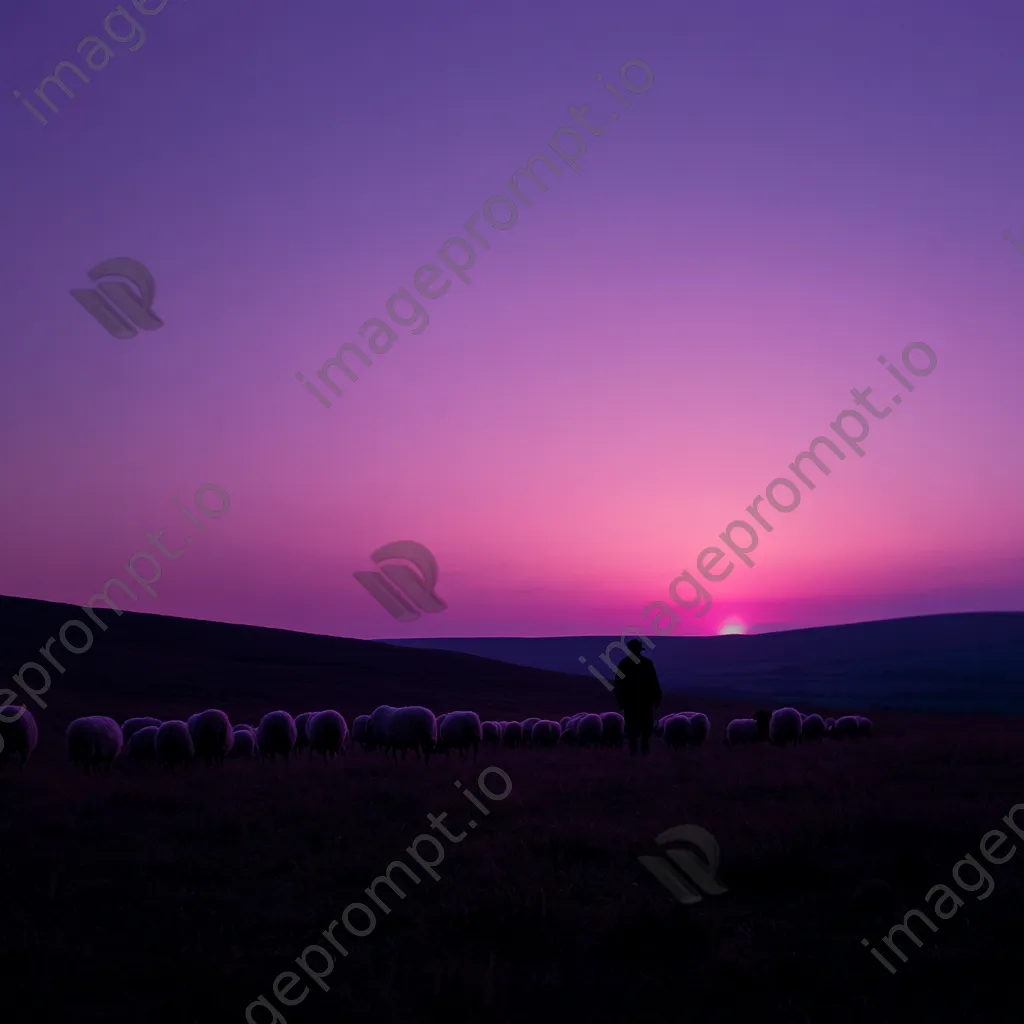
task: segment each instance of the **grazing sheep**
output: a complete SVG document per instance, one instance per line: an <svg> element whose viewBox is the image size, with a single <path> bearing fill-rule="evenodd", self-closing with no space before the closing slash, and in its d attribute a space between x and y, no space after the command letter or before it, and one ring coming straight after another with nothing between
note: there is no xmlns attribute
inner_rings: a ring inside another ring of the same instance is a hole
<svg viewBox="0 0 1024 1024"><path fill-rule="evenodd" d="M333 759L340 752L344 752L349 734L348 726L343 716L335 710L326 710L315 714L309 721L307 727L311 760L315 752L320 754L326 764L328 754Z"/></svg>
<svg viewBox="0 0 1024 1024"><path fill-rule="evenodd" d="M108 772L112 763L121 751L123 746L123 738L120 727L114 719L104 716L88 716L72 721L69 725L66 734L69 758L75 766L82 765L87 776L90 770L105 766Z"/></svg>
<svg viewBox="0 0 1024 1024"><path fill-rule="evenodd" d="M159 719L151 717L137 717L126 720L121 727L124 744L128 744L131 738L135 733L144 728L153 727L159 728L162 723Z"/></svg>
<svg viewBox="0 0 1024 1024"><path fill-rule="evenodd" d="M836 740L857 738L860 730L856 716L848 715L837 719L831 733L831 737Z"/></svg>
<svg viewBox="0 0 1024 1024"><path fill-rule="evenodd" d="M279 753L286 761L295 746L297 735L297 728L294 720L287 711L277 710L264 715L259 722L257 733L257 743L261 758L269 758L273 761Z"/></svg>
<svg viewBox="0 0 1024 1024"><path fill-rule="evenodd" d="M587 747L600 744L602 739L602 718L596 714L586 714L577 722L576 733L580 747Z"/></svg>
<svg viewBox="0 0 1024 1024"><path fill-rule="evenodd" d="M561 737L562 733L559 723L549 720L539 720L533 726L531 733L533 746L537 748L549 748L557 745Z"/></svg>
<svg viewBox="0 0 1024 1024"><path fill-rule="evenodd" d="M296 740L293 749L297 752L309 746L308 731L309 722L317 712L306 712L297 716L294 720L296 728Z"/></svg>
<svg viewBox="0 0 1024 1024"><path fill-rule="evenodd" d="M663 738L665 724L670 716L666 715L658 719L655 723L653 729L653 735L659 738Z"/></svg>
<svg viewBox="0 0 1024 1024"><path fill-rule="evenodd" d="M456 749L459 753L460 757L464 757L472 746L474 756L478 755L480 743L482 738L482 725L478 715L471 711L457 711L448 714L445 718L444 723L438 728L439 738L447 749Z"/></svg>
<svg viewBox="0 0 1024 1024"><path fill-rule="evenodd" d="M20 755L20 767L25 765L38 744L38 726L31 712L23 706L18 717L12 721L4 719L3 712L10 705L5 705L0 711L0 763L8 756Z"/></svg>
<svg viewBox="0 0 1024 1024"><path fill-rule="evenodd" d="M573 716L565 716L560 719L559 725L563 733L567 727Z"/></svg>
<svg viewBox="0 0 1024 1024"><path fill-rule="evenodd" d="M732 719L727 725L725 739L726 745L732 746L757 743L762 741L762 735L759 722L752 718Z"/></svg>
<svg viewBox="0 0 1024 1024"><path fill-rule="evenodd" d="M214 762L221 764L234 743L234 732L229 718L226 713L218 709L208 709L191 717L188 722L189 732L193 742L195 757L203 759L206 764Z"/></svg>
<svg viewBox="0 0 1024 1024"><path fill-rule="evenodd" d="M179 720L170 720L162 723L158 729L155 741L155 754L158 762L173 769L176 765L189 762L194 757L194 744L187 723Z"/></svg>
<svg viewBox="0 0 1024 1024"><path fill-rule="evenodd" d="M578 729L580 728L580 722L588 715L584 710L578 714L573 716L569 719L569 723L566 727L567 729L571 729L573 734L579 739Z"/></svg>
<svg viewBox="0 0 1024 1024"><path fill-rule="evenodd" d="M364 751L368 751L371 746L368 729L370 716L365 714L356 717L352 724L351 733L352 741L359 744Z"/></svg>
<svg viewBox="0 0 1024 1024"><path fill-rule="evenodd" d="M429 758L437 743L438 736L436 718L430 710L421 706L407 706L392 710L384 719L384 728L386 741L394 752L401 751L404 759L408 750L412 750L419 760L421 753L426 764L429 764Z"/></svg>
<svg viewBox="0 0 1024 1024"><path fill-rule="evenodd" d="M152 762L156 761L156 740L159 730L159 726L147 726L131 733L125 748L126 755L131 761L139 763Z"/></svg>
<svg viewBox="0 0 1024 1024"><path fill-rule="evenodd" d="M862 716L856 716L858 727L858 731L857 736L865 738L871 738L873 727L871 720Z"/></svg>
<svg viewBox="0 0 1024 1024"><path fill-rule="evenodd" d="M835 724L835 719L830 717L825 719L825 723L826 731L830 732L834 728Z"/></svg>
<svg viewBox="0 0 1024 1024"><path fill-rule="evenodd" d="M769 726L769 739L771 744L777 746L796 745L801 737L802 723L800 713L797 709L790 707L784 707L774 711L771 716Z"/></svg>
<svg viewBox="0 0 1024 1024"><path fill-rule="evenodd" d="M448 753L448 746L443 742L441 734L441 728L444 722L450 713L443 713L435 716L437 728L437 741L435 744L433 752L437 754L442 753Z"/></svg>
<svg viewBox="0 0 1024 1024"><path fill-rule="evenodd" d="M256 734L252 727L236 726L234 730L234 742L226 757L233 759L254 759L258 753Z"/></svg>
<svg viewBox="0 0 1024 1024"><path fill-rule="evenodd" d="M826 724L819 714L812 714L805 717L802 722L801 735L801 740L817 740L824 737L826 730Z"/></svg>
<svg viewBox="0 0 1024 1024"><path fill-rule="evenodd" d="M502 731L499 723L492 721L486 721L481 724L481 738L484 746L499 746L501 742Z"/></svg>
<svg viewBox="0 0 1024 1024"><path fill-rule="evenodd" d="M435 717L437 726L438 738L435 748L435 753L447 753L448 748L441 737L441 728L449 713L444 713Z"/></svg>
<svg viewBox="0 0 1024 1024"><path fill-rule="evenodd" d="M690 740L690 719L684 714L669 715L664 724L662 738L669 747L676 750L686 746Z"/></svg>
<svg viewBox="0 0 1024 1024"><path fill-rule="evenodd" d="M250 724L233 724L233 730L237 732L239 729L246 730L252 733L255 738L256 732L256 727Z"/></svg>
<svg viewBox="0 0 1024 1024"><path fill-rule="evenodd" d="M502 746L509 748L516 748L520 746L522 741L522 725L518 722L502 723L504 727L502 733Z"/></svg>
<svg viewBox="0 0 1024 1024"><path fill-rule="evenodd" d="M521 725L523 734L522 739L523 745L528 746L532 745L532 732L533 728L541 719L538 717L531 717L522 721Z"/></svg>
<svg viewBox="0 0 1024 1024"><path fill-rule="evenodd" d="M391 714L398 709L388 705L380 705L371 713L367 727L367 735L371 750L381 749L387 758L392 749L386 737L386 723Z"/></svg>
<svg viewBox="0 0 1024 1024"><path fill-rule="evenodd" d="M700 747L710 734L710 721L707 715L699 713L689 713L689 745Z"/></svg>
<svg viewBox="0 0 1024 1024"><path fill-rule="evenodd" d="M604 746L621 748L624 744L625 734L625 726L624 717L617 712L606 712L601 715L602 729L602 742Z"/></svg>

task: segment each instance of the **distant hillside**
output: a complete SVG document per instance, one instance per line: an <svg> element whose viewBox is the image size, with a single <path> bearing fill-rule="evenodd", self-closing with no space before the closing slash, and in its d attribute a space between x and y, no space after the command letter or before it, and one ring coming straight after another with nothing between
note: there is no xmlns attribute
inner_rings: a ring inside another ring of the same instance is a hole
<svg viewBox="0 0 1024 1024"><path fill-rule="evenodd" d="M331 697L348 708L370 709L380 703L430 699L437 708L471 700L488 714L509 716L556 695L571 707L612 708L611 697L577 660L581 654L604 671L600 656L616 637L462 638L377 642L126 612L119 618L107 610L108 632L95 631L94 648L79 656L63 653L66 675L51 669L52 687L46 698L59 712L67 706L95 712L95 698L111 698L150 707L154 700L171 709L183 700L206 706L215 701L290 707L289 689L301 691L303 701ZM1024 613L980 613L921 617L744 636L656 638L652 655L666 691L763 704L790 701L805 706L879 708L927 711L1024 713ZM37 651L69 618L84 617L75 606L0 596L0 651L7 680L27 660L46 661Z"/></svg>
<svg viewBox="0 0 1024 1024"><path fill-rule="evenodd" d="M856 704L907 709L1024 712L1024 613L993 612L926 616L760 634L710 637L651 637L656 646L650 653L666 689L696 693L739 695L838 706ZM574 636L546 638L462 638L388 641L395 646L457 651L531 667L589 676L588 667L578 661L580 654L610 679L600 655L619 637ZM610 653L614 663L624 655L618 647Z"/></svg>
<svg viewBox="0 0 1024 1024"><path fill-rule="evenodd" d="M50 666L51 688L43 697L50 709L40 712L40 725L49 727L53 718L66 721L79 714L154 714L167 718L213 705L248 715L281 707L296 713L314 706L343 708L350 715L366 712L380 704L429 702L433 708L452 710L470 700L483 712L508 718L557 692L573 707L595 706L602 711L613 705L602 701L603 689L592 680L444 651L409 650L367 640L339 638L274 629L125 612L119 619L112 611L100 609L100 618L109 624L106 633L93 626L94 646L77 657L52 644L51 652L67 669L63 676ZM8 681L26 660L48 665L38 650L71 617L89 622L79 607L0 595L0 668ZM29 672L28 681L37 686L37 677Z"/></svg>

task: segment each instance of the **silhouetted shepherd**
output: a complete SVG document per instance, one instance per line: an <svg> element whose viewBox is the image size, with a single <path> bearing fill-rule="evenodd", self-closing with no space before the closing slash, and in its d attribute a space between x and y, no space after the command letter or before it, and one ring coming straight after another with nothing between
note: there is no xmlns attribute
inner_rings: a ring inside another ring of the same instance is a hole
<svg viewBox="0 0 1024 1024"><path fill-rule="evenodd" d="M636 756L638 739L643 755L648 754L650 737L653 731L655 712L662 700L662 692L653 663L643 656L643 645L640 639L634 638L625 645L632 655L625 658L618 664L618 674L614 689L614 694L625 719L625 732L631 756Z"/></svg>

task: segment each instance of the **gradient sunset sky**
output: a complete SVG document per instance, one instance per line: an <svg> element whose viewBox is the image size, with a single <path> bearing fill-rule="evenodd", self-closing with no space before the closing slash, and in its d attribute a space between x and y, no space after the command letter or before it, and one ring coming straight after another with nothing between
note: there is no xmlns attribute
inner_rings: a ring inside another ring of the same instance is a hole
<svg viewBox="0 0 1024 1024"><path fill-rule="evenodd" d="M935 612L1024 609L1022 410L1024 257L1002 234L1024 243L1024 11L1014 2L660 2L374 3L173 0L152 17L125 6L147 34L137 51L104 36L111 0L25 0L0 11L4 325L0 380L4 480L0 593L81 604L160 528L168 548L196 538L133 610L358 637L617 634L696 560L771 481L867 387L879 407L902 402L871 427L863 458L851 453L790 514L772 513L752 560L715 585L708 614L682 612L678 633L713 634L732 623L804 626ZM377 355L327 410L300 385L387 303L439 251L532 154L544 152L563 170L548 186L505 232L480 221L475 267L427 307L430 324ZM397 624L352 578L379 545L409 538L436 554L446 612ZM161 330L113 340L69 295L96 262L132 256L153 272ZM91 36L106 37L115 57L48 110L32 91ZM210 481L229 492L231 509L200 535L175 506ZM934 349L938 367L909 393L882 367L915 341ZM577 175L547 147L559 126L574 126L587 141ZM618 74L628 60L645 61L655 78L648 92L627 94ZM45 127L11 94L16 89L50 116ZM567 110L581 105L602 135L590 135ZM627 110L596 76L626 96Z"/></svg>

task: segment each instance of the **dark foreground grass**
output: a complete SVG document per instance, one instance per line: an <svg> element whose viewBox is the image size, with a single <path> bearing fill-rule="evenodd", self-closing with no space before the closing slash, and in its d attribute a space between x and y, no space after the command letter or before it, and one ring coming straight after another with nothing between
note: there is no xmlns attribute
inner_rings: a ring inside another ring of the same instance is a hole
<svg viewBox="0 0 1024 1024"><path fill-rule="evenodd" d="M705 749L672 755L659 743L648 761L632 764L624 751L514 751L396 764L354 750L343 763L227 764L221 769L126 771L86 780L66 765L60 739L69 714L39 712L42 746L24 774L0 772L2 880L2 1022L242 1022L248 1005L264 994L290 1024L327 1021L567 1021L710 1020L995 1022L1019 1015L1020 918L1024 902L1024 852L990 870L996 886L987 900L961 891L964 906L934 934L918 923L923 948L899 938L909 962L901 963L879 941L937 883L951 884L952 869L1024 797L1020 720L875 715L876 738L790 750L722 748L723 723L750 708L699 703L712 717L712 737ZM659 832L688 822L709 829L721 846L720 876L729 892L681 906L637 862ZM335 929L346 950L321 989L305 977L287 996L310 992L299 1006L283 1007L273 992L274 979L312 942L331 948L321 934L355 900L377 910L376 930L363 939ZM449 830L466 838L446 846L439 879L403 884L404 900L379 887L388 915L363 891L396 857L417 868L404 850L429 827L425 815L446 812ZM476 777L490 763L509 774L513 791L484 818L454 786L456 778L479 794ZM164 700L145 707L110 704L90 709L120 718L145 711L183 717L213 702ZM275 705L247 700L218 702L238 721L252 721ZM519 712L557 716L583 708L553 694ZM321 692L280 702L294 713L331 704ZM891 976L860 943L865 936L900 970ZM423 693L379 694L380 701L434 704ZM349 718L370 707L334 702ZM476 700L481 713L510 713Z"/></svg>

